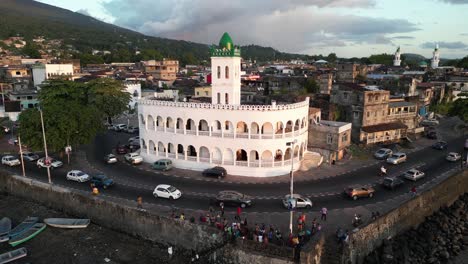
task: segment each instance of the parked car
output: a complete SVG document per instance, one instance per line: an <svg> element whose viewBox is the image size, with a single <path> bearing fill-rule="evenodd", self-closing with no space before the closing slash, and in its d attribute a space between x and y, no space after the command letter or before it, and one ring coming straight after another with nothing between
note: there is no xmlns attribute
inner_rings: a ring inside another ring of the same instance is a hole
<svg viewBox="0 0 468 264"><path fill-rule="evenodd" d="M139 128L137 127L130 126L126 128L125 131L127 133L133 134L137 134L139 132Z"/></svg>
<svg viewBox="0 0 468 264"><path fill-rule="evenodd" d="M438 139L437 132L433 131L429 132L426 134L427 139L428 138L431 139Z"/></svg>
<svg viewBox="0 0 468 264"><path fill-rule="evenodd" d="M129 144L133 142L138 142L139 144L140 140L140 137L138 136L134 136L136 137L130 137L128 140L128 142Z"/></svg>
<svg viewBox="0 0 468 264"><path fill-rule="evenodd" d="M346 195L354 200L356 200L361 197L370 197L370 198L374 196L375 190L371 187L358 187L352 188L354 187L347 187L349 188L345 188L344 193Z"/></svg>
<svg viewBox="0 0 468 264"><path fill-rule="evenodd" d="M44 157L37 160L37 166L40 168L45 168L50 167L50 169L58 168L63 166L63 163L60 161L51 157L48 158L48 161L46 161L45 157Z"/></svg>
<svg viewBox="0 0 468 264"><path fill-rule="evenodd" d="M39 155L36 154L32 152L23 152L23 158L24 160L32 162L38 160L40 158Z"/></svg>
<svg viewBox="0 0 468 264"><path fill-rule="evenodd" d="M293 194L292 198L295 199L296 203L296 208L304 208L308 209L312 208L313 204L311 200L310 199L299 194ZM291 196L290 194L289 194L285 196L282 201L283 205L285 208L289 208L289 204Z"/></svg>
<svg viewBox="0 0 468 264"><path fill-rule="evenodd" d="M130 152L134 152L140 149L141 148L139 142L134 141L129 144L125 145L125 146Z"/></svg>
<svg viewBox="0 0 468 264"><path fill-rule="evenodd" d="M156 187L153 192L153 195L157 198L161 197L162 198L166 198L171 200L175 200L180 198L182 194L181 191L170 185L162 184L161 184L157 186Z"/></svg>
<svg viewBox="0 0 468 264"><path fill-rule="evenodd" d="M114 181L103 174L96 174L98 175L93 175L90 180L92 186L94 187L106 189L114 184Z"/></svg>
<svg viewBox="0 0 468 264"><path fill-rule="evenodd" d="M416 169L411 169L409 170L403 174L403 177L409 180L416 181L425 176L425 173Z"/></svg>
<svg viewBox="0 0 468 264"><path fill-rule="evenodd" d="M392 190L404 184L404 181L402 180L398 177L386 177L385 179L384 177L383 184L382 182L383 187L390 189L392 189Z"/></svg>
<svg viewBox="0 0 468 264"><path fill-rule="evenodd" d="M453 162L455 162L461 159L461 155L458 153L455 152L451 152L447 154L446 159L447 160Z"/></svg>
<svg viewBox="0 0 468 264"><path fill-rule="evenodd" d="M104 161L108 164L112 164L117 162L118 161L116 156L113 154L108 154L104 156Z"/></svg>
<svg viewBox="0 0 468 264"><path fill-rule="evenodd" d="M435 119L426 119L422 121L421 124L423 126L435 126L439 125L439 121Z"/></svg>
<svg viewBox="0 0 468 264"><path fill-rule="evenodd" d="M127 125L123 124L117 124L113 125L113 130L117 132L125 131L127 127Z"/></svg>
<svg viewBox="0 0 468 264"><path fill-rule="evenodd" d="M392 164L399 164L407 161L407 155L404 153L400 152L392 154L389 158L387 158L386 162Z"/></svg>
<svg viewBox="0 0 468 264"><path fill-rule="evenodd" d="M252 202L251 197L248 196L236 191L222 191L217 194L215 201L214 201L216 205L220 205L220 203L222 203L226 206L234 206L243 208L247 207L252 206Z"/></svg>
<svg viewBox="0 0 468 264"><path fill-rule="evenodd" d="M120 145L116 147L116 153L119 154L126 154L128 151L127 147L124 145Z"/></svg>
<svg viewBox="0 0 468 264"><path fill-rule="evenodd" d="M79 170L71 170L73 171L69 171L66 176L66 179L69 180L80 182L85 182L90 180L90 176L87 174Z"/></svg>
<svg viewBox="0 0 468 264"><path fill-rule="evenodd" d="M14 166L20 165L21 164L20 160L16 157L9 155L7 155L2 157L1 162L3 165L7 165L11 167Z"/></svg>
<svg viewBox="0 0 468 264"><path fill-rule="evenodd" d="M152 164L152 168L156 170L161 170L166 171L172 169L173 165L172 166L172 161L168 159L161 159L156 161Z"/></svg>
<svg viewBox="0 0 468 264"><path fill-rule="evenodd" d="M223 178L224 177L227 175L227 172L225 168L218 166L215 167L207 169L202 172L202 175L208 177L216 177L219 179Z"/></svg>
<svg viewBox="0 0 468 264"><path fill-rule="evenodd" d="M374 153L374 157L377 159L385 159L392 155L393 153L394 152L390 149L386 148L382 148L380 149Z"/></svg>
<svg viewBox="0 0 468 264"><path fill-rule="evenodd" d="M135 165L139 164L143 162L143 158L137 153L127 153L124 157L126 161L134 165Z"/></svg>
<svg viewBox="0 0 468 264"><path fill-rule="evenodd" d="M435 143L432 146L433 149L442 150L447 149L448 144L446 143L448 142L443 141L439 141Z"/></svg>

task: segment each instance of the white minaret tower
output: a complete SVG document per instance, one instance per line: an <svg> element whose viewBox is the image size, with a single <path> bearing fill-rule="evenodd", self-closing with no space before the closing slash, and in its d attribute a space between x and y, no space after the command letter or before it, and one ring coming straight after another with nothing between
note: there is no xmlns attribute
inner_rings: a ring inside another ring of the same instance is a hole
<svg viewBox="0 0 468 264"><path fill-rule="evenodd" d="M240 48L234 46L233 42L229 34L225 32L221 38L218 46L213 45L210 50L211 56L212 86L212 104L223 104L240 105L241 95L241 80L240 78L241 62Z"/></svg>
<svg viewBox="0 0 468 264"><path fill-rule="evenodd" d="M400 51L400 47L398 47L398 49L396 51L394 55L393 66L397 66L399 67L401 63L401 60L400 55L401 55Z"/></svg>
<svg viewBox="0 0 468 264"><path fill-rule="evenodd" d="M436 46L433 52L433 56L431 60L431 68L434 68L432 69L438 68L439 63L440 59L439 48L437 43Z"/></svg>

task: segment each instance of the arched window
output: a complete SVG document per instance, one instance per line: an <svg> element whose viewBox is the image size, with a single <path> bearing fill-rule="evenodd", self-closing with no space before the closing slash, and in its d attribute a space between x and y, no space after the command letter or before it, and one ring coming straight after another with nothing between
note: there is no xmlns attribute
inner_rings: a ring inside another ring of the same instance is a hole
<svg viewBox="0 0 468 264"><path fill-rule="evenodd" d="M229 96L227 92L225 95L225 104L229 104Z"/></svg>
<svg viewBox="0 0 468 264"><path fill-rule="evenodd" d="M221 75L221 67L219 66L217 66L217 78L220 79Z"/></svg>
<svg viewBox="0 0 468 264"><path fill-rule="evenodd" d="M225 78L228 79L229 79L229 67L227 66L225 66Z"/></svg>
<svg viewBox="0 0 468 264"><path fill-rule="evenodd" d="M217 96L217 104L220 104L221 102L221 95L218 91Z"/></svg>

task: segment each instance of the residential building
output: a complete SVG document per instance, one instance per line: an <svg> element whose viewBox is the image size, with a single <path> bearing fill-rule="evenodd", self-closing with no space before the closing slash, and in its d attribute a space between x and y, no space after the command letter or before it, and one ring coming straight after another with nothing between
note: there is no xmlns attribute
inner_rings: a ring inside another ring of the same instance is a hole
<svg viewBox="0 0 468 264"><path fill-rule="evenodd" d="M354 83L356 80L357 75L366 76L367 72L367 66L354 63L337 63L336 66L336 78L338 82L345 82Z"/></svg>
<svg viewBox="0 0 468 264"><path fill-rule="evenodd" d="M357 142L361 142L367 144L388 141L397 141L401 138L406 136L407 126L399 121L389 121L388 114L390 95L389 91L379 89L377 86L366 86L349 83L335 85L332 91L331 99L331 103L339 105L344 109L345 116L345 120L352 123L352 139Z"/></svg>
<svg viewBox="0 0 468 264"><path fill-rule="evenodd" d="M195 98L200 97L207 97L212 98L211 89L212 91L211 86L203 86L199 87L195 87L194 89L194 93L193 97Z"/></svg>
<svg viewBox="0 0 468 264"><path fill-rule="evenodd" d="M322 120L318 122L309 122L308 150L320 153L325 158L325 162L330 163L340 160L344 157L345 149L351 145L351 131L352 127L351 123Z"/></svg>
<svg viewBox="0 0 468 264"><path fill-rule="evenodd" d="M159 79L169 81L173 81L177 78L177 74L179 70L179 64L178 60L163 59L162 61L151 60L142 62L144 67L144 71L147 73L152 75L155 79Z"/></svg>
<svg viewBox="0 0 468 264"><path fill-rule="evenodd" d="M46 80L56 78L64 78L68 80L73 80L73 64L37 64L33 65L32 69L34 86L37 86L41 84Z"/></svg>
<svg viewBox="0 0 468 264"><path fill-rule="evenodd" d="M147 163L162 159L171 159L175 167L199 171L215 166L222 166L232 175L261 177L285 175L291 171L300 168L307 147L309 98L299 103L288 104L252 105L241 105L241 49L234 45L230 36L225 32L217 45L210 48L212 78L211 103L198 103L160 100L156 98L148 98L139 101L138 106L141 148L140 153Z"/></svg>
<svg viewBox="0 0 468 264"><path fill-rule="evenodd" d="M400 122L407 126L407 133L414 133L416 128L418 127L418 111L417 104L412 102L406 102L401 98L399 99L391 99L388 106L388 115L387 117L389 122Z"/></svg>

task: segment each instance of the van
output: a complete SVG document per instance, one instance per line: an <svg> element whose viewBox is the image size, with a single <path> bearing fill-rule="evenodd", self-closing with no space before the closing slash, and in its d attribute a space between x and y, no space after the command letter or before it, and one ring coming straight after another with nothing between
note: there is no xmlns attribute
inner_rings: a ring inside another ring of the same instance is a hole
<svg viewBox="0 0 468 264"><path fill-rule="evenodd" d="M435 126L439 125L439 121L435 119L425 119L427 120L423 120L421 123L422 126Z"/></svg>
<svg viewBox="0 0 468 264"><path fill-rule="evenodd" d="M172 161L168 159L162 159L157 161L152 164L152 168L156 170L161 170L166 171L172 169L173 165L172 166Z"/></svg>

